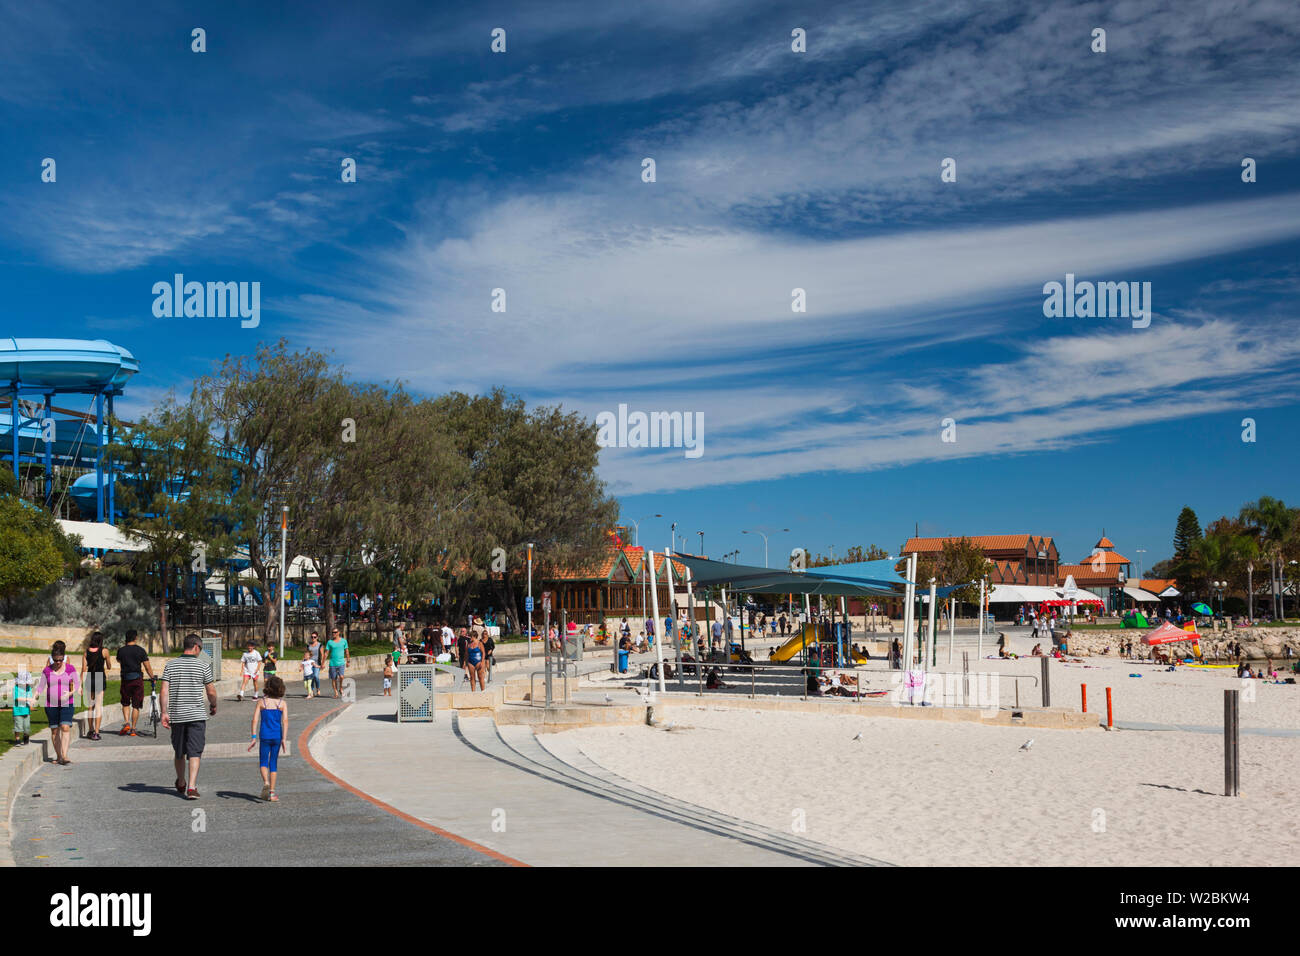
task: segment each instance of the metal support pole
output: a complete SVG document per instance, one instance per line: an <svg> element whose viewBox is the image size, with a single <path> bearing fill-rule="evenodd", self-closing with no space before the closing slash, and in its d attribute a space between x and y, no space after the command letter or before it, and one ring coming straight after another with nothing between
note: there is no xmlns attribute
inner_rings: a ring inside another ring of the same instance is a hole
<svg viewBox="0 0 1300 956"><path fill-rule="evenodd" d="M543 638L545 658L545 688L546 692L545 707L548 711L552 704L552 654L549 635L550 615L550 608L548 603L544 608L544 633Z"/></svg>
<svg viewBox="0 0 1300 956"><path fill-rule="evenodd" d="M1081 684L1082 713L1086 714L1088 712L1087 705L1087 687L1086 683Z"/></svg>
<svg viewBox="0 0 1300 956"><path fill-rule="evenodd" d="M53 440L58 435L54 435L50 441L45 442L44 455L45 501L45 506L48 510L53 502L52 454ZM45 416L48 420L53 418L52 406L53 396L50 392L45 397ZM18 427L15 422L14 429Z"/></svg>
<svg viewBox="0 0 1300 956"><path fill-rule="evenodd" d="M1113 729L1113 716L1112 693L1112 688L1108 687L1106 689L1107 715L1107 727Z"/></svg>
<svg viewBox="0 0 1300 956"><path fill-rule="evenodd" d="M985 604L986 586L985 579L981 576L980 585L980 597L978 618L977 657L982 660L982 641L984 633L985 615Z"/></svg>
<svg viewBox="0 0 1300 956"><path fill-rule="evenodd" d="M899 663L900 669L905 671L911 668L914 639L913 635L915 594L915 576L917 564L917 554L909 555L906 573L907 582L905 586L905 602L903 628L902 658Z"/></svg>
<svg viewBox="0 0 1300 956"><path fill-rule="evenodd" d="M949 605L949 612L950 622L949 635L948 664L952 665L955 628L955 601L950 598Z"/></svg>
<svg viewBox="0 0 1300 956"><path fill-rule="evenodd" d="M937 651L935 647L937 616L937 580L931 577L930 584L928 617L927 640L926 648L929 652L930 659L930 666L935 666L937 662ZM922 669L925 670L925 657L922 656Z"/></svg>
<svg viewBox="0 0 1300 956"><path fill-rule="evenodd" d="M527 594L528 598L527 623L527 631L525 638L529 658L533 658L532 638L533 640L532 605L532 558L533 544L527 544Z"/></svg>
<svg viewBox="0 0 1300 956"><path fill-rule="evenodd" d="M1226 688L1224 702L1224 744L1225 766L1225 796L1235 797L1239 796L1239 690Z"/></svg>
<svg viewBox="0 0 1300 956"><path fill-rule="evenodd" d="M20 453L19 442L20 425L19 392L16 385L11 388L11 434L12 468L15 479L20 479L19 457Z"/></svg>
<svg viewBox="0 0 1300 956"><path fill-rule="evenodd" d="M651 570L652 577L650 590L653 608L654 619L658 620L659 614L657 591L657 578L653 577L654 573L654 552L649 550L649 566ZM656 658L658 669L658 680L660 693L666 693L665 678L663 668L663 660L662 639L655 640Z"/></svg>
<svg viewBox="0 0 1300 956"><path fill-rule="evenodd" d="M1045 708L1051 706L1050 701L1050 678L1049 665L1050 657L1045 656L1041 658L1042 692L1042 706Z"/></svg>
<svg viewBox="0 0 1300 956"><path fill-rule="evenodd" d="M96 485L96 522L104 522L104 480L103 461L104 437L104 397L101 391L96 397L96 454L95 463ZM17 431L17 419L15 418L15 434Z"/></svg>
<svg viewBox="0 0 1300 956"><path fill-rule="evenodd" d="M108 462L107 484L108 504L108 521L111 525L115 520L115 471L111 449L107 454ZM110 446L113 439L113 432L112 419L114 415L114 396L110 393L108 397L108 414L107 435Z"/></svg>
<svg viewBox="0 0 1300 956"><path fill-rule="evenodd" d="M285 592L286 588L285 581L287 561L287 523L288 505L283 505L282 510L282 533L280 559L279 616L279 650L281 661L284 657Z"/></svg>

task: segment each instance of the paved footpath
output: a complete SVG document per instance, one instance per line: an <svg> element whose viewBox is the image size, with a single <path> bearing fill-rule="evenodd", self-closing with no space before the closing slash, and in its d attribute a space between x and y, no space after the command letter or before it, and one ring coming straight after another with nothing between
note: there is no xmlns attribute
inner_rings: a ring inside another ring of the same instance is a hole
<svg viewBox="0 0 1300 956"><path fill-rule="evenodd" d="M151 865L253 865L269 860L294 866L367 865L500 865L501 861L389 813L321 774L298 754L300 737L312 722L340 706L328 696L307 701L292 684L288 701L291 726L290 755L279 757L279 803L261 802L256 752L247 753L253 702L220 699L217 717L208 722L208 747L199 774L200 800L190 802L176 795L168 734L160 729L161 739L119 737L120 708L110 708L102 741L73 740L69 767L45 763L25 784L13 809L13 853L18 865L146 866ZM380 699L380 677L363 674L356 682L357 700Z"/></svg>

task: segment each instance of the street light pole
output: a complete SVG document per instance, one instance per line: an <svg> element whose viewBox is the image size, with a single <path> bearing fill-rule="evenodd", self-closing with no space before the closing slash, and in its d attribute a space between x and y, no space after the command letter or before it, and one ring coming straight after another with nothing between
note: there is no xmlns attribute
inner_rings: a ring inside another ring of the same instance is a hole
<svg viewBox="0 0 1300 956"><path fill-rule="evenodd" d="M648 518L654 517L655 518L662 517L662 514L644 515L639 519L632 521L634 528L634 546L639 547L639 522Z"/></svg>
<svg viewBox="0 0 1300 956"><path fill-rule="evenodd" d="M700 557L704 557L704 531L698 531L697 533L700 539Z"/></svg>
<svg viewBox="0 0 1300 956"><path fill-rule="evenodd" d="M527 593L528 599L526 644L529 658L533 657L532 638L532 563L533 543L527 543Z"/></svg>
<svg viewBox="0 0 1300 956"><path fill-rule="evenodd" d="M285 606L285 589L287 538L287 517L289 509L287 505L282 505L282 530L280 572L279 615L279 649L280 659L284 659L284 628ZM219 672L220 665L218 661L217 668Z"/></svg>

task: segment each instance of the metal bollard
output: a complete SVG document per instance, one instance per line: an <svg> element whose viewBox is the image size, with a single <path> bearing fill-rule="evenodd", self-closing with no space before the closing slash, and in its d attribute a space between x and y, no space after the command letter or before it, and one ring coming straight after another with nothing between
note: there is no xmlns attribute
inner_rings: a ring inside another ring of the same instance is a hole
<svg viewBox="0 0 1300 956"><path fill-rule="evenodd" d="M1107 727L1113 729L1112 689L1108 686L1106 689L1107 711Z"/></svg>
<svg viewBox="0 0 1300 956"><path fill-rule="evenodd" d="M1088 713L1087 702L1087 687L1086 683L1081 684L1082 706L1082 713Z"/></svg>
<svg viewBox="0 0 1300 956"><path fill-rule="evenodd" d="M1042 680L1042 706L1046 708L1050 707L1050 694L1049 657L1044 656L1041 660Z"/></svg>
<svg viewBox="0 0 1300 956"><path fill-rule="evenodd" d="M1235 797L1239 796L1239 690L1225 688L1224 711L1225 795Z"/></svg>

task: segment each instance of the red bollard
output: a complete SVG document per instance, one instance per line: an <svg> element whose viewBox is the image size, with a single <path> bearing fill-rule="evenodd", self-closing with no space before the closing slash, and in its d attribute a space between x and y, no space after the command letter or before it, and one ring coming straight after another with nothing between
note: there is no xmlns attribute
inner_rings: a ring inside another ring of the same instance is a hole
<svg viewBox="0 0 1300 956"><path fill-rule="evenodd" d="M1108 728L1113 728L1112 692L1111 687L1106 687L1107 713L1107 724Z"/></svg>
<svg viewBox="0 0 1300 956"><path fill-rule="evenodd" d="M1087 714L1087 690L1086 683L1081 684L1082 703L1082 712Z"/></svg>

